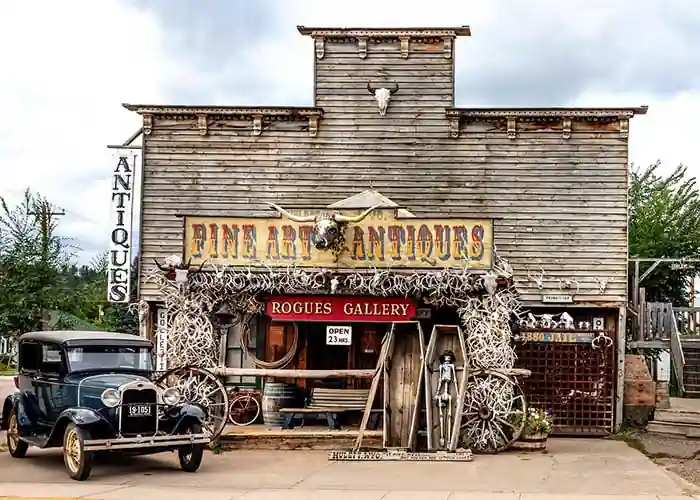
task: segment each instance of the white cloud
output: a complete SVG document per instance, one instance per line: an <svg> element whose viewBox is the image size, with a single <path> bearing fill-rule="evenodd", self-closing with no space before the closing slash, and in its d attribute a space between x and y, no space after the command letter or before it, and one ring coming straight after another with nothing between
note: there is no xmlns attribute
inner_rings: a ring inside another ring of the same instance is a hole
<svg viewBox="0 0 700 500"><path fill-rule="evenodd" d="M108 243L109 187L111 156L105 145L124 142L140 125L139 117L122 108L121 102L162 102L167 100L163 90L168 76L174 70L162 49L163 34L157 20L116 0L89 0L62 2L24 0L20 2L1 2L0 7L0 65L0 107L3 113L0 122L0 162L3 180L0 186L0 194L14 200L28 187L41 193L67 212L60 225L60 233L77 237L79 243L87 249ZM92 255L82 255L81 260L88 261Z"/></svg>

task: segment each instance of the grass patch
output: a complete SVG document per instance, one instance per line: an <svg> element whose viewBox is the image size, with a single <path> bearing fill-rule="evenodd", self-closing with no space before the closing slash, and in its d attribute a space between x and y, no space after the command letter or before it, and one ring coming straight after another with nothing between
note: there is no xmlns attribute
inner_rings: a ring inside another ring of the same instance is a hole
<svg viewBox="0 0 700 500"><path fill-rule="evenodd" d="M646 449L642 441L637 434L632 431L628 430L622 430L610 437L614 440L625 442L629 446L637 450L646 455L647 455Z"/></svg>
<svg viewBox="0 0 700 500"><path fill-rule="evenodd" d="M0 363L0 376L13 376L17 374L17 372L15 369L8 366L4 364Z"/></svg>

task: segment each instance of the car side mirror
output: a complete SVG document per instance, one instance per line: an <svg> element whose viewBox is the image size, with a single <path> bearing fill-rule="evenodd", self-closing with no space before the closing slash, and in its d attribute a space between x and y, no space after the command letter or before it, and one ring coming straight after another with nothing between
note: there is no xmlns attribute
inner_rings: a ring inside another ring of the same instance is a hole
<svg viewBox="0 0 700 500"><path fill-rule="evenodd" d="M19 377L14 375L13 380L15 388L19 389Z"/></svg>

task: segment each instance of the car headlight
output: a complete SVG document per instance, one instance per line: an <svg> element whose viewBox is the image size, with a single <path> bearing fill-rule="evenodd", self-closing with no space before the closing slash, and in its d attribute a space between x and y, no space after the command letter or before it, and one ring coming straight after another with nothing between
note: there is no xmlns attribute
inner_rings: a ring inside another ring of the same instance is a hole
<svg viewBox="0 0 700 500"><path fill-rule="evenodd" d="M169 405L173 406L179 403L182 396L180 390L176 387L172 387L164 390L162 394L162 398L165 403Z"/></svg>
<svg viewBox="0 0 700 500"><path fill-rule="evenodd" d="M120 402L120 395L118 391L114 389L106 389L101 396L101 400L104 405L111 408L117 406Z"/></svg>

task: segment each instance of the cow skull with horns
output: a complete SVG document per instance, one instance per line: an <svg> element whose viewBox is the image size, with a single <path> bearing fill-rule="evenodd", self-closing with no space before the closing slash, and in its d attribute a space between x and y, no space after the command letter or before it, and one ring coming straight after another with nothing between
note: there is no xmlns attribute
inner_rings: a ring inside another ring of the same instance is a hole
<svg viewBox="0 0 700 500"><path fill-rule="evenodd" d="M327 250L334 247L335 243L341 239L341 225L349 223L358 223L370 214L374 210L380 206L376 205L353 217L342 215L336 212L332 213L322 212L316 215L304 216L298 216L292 214L283 208L273 203L269 202L267 204L292 221L301 223L306 222L314 222L313 233L312 231L311 240L316 249L323 250Z"/></svg>
<svg viewBox="0 0 700 500"><path fill-rule="evenodd" d="M367 87L370 94L372 94L377 102L379 108L379 112L381 116L385 115L391 96L399 90L399 86L398 83L394 83L394 89L389 89L384 87L380 88L376 88L372 87L371 82L368 82Z"/></svg>

